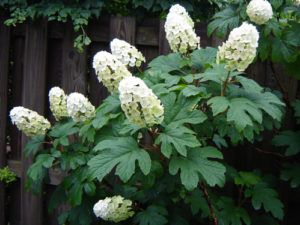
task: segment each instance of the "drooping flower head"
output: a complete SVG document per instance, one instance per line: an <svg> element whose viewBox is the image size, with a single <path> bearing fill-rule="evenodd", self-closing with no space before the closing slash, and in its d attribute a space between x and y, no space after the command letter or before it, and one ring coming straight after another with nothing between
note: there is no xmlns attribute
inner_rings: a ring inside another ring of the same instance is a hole
<svg viewBox="0 0 300 225"><path fill-rule="evenodd" d="M92 119L95 115L95 108L84 95L81 94L76 92L72 92L67 98L67 107L68 115L76 122L83 122L87 120Z"/></svg>
<svg viewBox="0 0 300 225"><path fill-rule="evenodd" d="M300 6L300 0L295 0L293 1L294 5L299 6Z"/></svg>
<svg viewBox="0 0 300 225"><path fill-rule="evenodd" d="M118 86L120 81L124 78L129 76L133 76L131 74L123 63L118 60L117 57L108 52L104 51L100 51L94 56L93 63L93 68L95 69L99 82L102 82L104 86L108 89L109 92L113 93L118 91Z"/></svg>
<svg viewBox="0 0 300 225"><path fill-rule="evenodd" d="M135 67L140 67L143 61L144 62L145 62L145 58L142 54L142 53L137 50L136 48L125 41L116 38L112 40L110 44L111 51L114 56L126 66Z"/></svg>
<svg viewBox="0 0 300 225"><path fill-rule="evenodd" d="M135 77L127 77L121 81L119 87L119 91L120 95L119 96L121 103L121 107L129 121L134 124L138 125L142 127L149 127L155 125L153 124L158 124L162 123L164 116L164 109L160 101L157 97L152 91L152 90L147 87L143 80L139 78Z"/></svg>
<svg viewBox="0 0 300 225"><path fill-rule="evenodd" d="M169 12L169 13L179 15L177 16L182 16L186 21L189 24L193 27L194 27L194 23L190 16L189 15L185 8L178 4L173 5L170 9Z"/></svg>
<svg viewBox="0 0 300 225"><path fill-rule="evenodd" d="M111 197L108 197L102 200L100 200L95 204L93 208L94 214L98 217L102 218L103 220L110 221L117 223L121 221L123 221L133 216L135 214L132 210L132 201L125 199L121 196L115 196Z"/></svg>
<svg viewBox="0 0 300 225"><path fill-rule="evenodd" d="M14 107L10 112L10 116L12 123L16 125L18 129L25 133L25 135L30 136L28 137L39 135L44 135L51 126L49 121L42 116L40 115L36 112L20 106L18 107Z"/></svg>
<svg viewBox="0 0 300 225"><path fill-rule="evenodd" d="M67 97L62 89L58 87L53 87L49 92L49 98L50 108L53 115L57 121L58 121L63 118L68 116L67 107Z"/></svg>
<svg viewBox="0 0 300 225"><path fill-rule="evenodd" d="M273 17L273 12L271 4L266 0L251 0L247 7L247 8L246 12L252 22L253 22L260 25L264 24Z"/></svg>
<svg viewBox="0 0 300 225"><path fill-rule="evenodd" d="M251 64L254 59L256 55L257 48L258 46L259 34L255 26L254 26L245 22L239 27L233 29L230 33L227 41L220 46L217 54L217 63L225 63L227 69L232 70L236 69L239 71L243 71Z"/></svg>
<svg viewBox="0 0 300 225"><path fill-rule="evenodd" d="M194 28L194 23L184 8L177 4L170 8L169 12L166 19L165 25L166 39L168 40L170 47L173 52L180 52L181 54L185 54L192 50L198 48L200 44L200 37L197 37Z"/></svg>

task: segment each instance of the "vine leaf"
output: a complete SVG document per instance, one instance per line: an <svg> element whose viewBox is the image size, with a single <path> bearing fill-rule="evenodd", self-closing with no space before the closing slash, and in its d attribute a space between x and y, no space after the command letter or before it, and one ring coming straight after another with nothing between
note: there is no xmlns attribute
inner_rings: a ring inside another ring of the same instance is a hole
<svg viewBox="0 0 300 225"><path fill-rule="evenodd" d="M193 149L189 149L187 157L173 157L169 165L169 170L170 174L175 175L180 169L180 176L182 184L189 190L196 188L200 180L204 179L211 187L216 185L223 186L225 182L225 176L226 168L220 163L216 161L209 160L209 158L221 159L223 158L222 153L215 148L210 146L206 147Z"/></svg>
<svg viewBox="0 0 300 225"><path fill-rule="evenodd" d="M168 214L167 210L164 207L156 205L151 205L145 210L137 214L134 219L134 222L140 225L163 225L167 223L168 223L168 220L166 218L166 217Z"/></svg>
<svg viewBox="0 0 300 225"><path fill-rule="evenodd" d="M276 146L280 147L285 146L287 147L285 154L286 156L290 156L298 154L300 151L300 138L299 140L300 135L300 131L296 132L290 131L284 131L277 135L273 138L272 143Z"/></svg>
<svg viewBox="0 0 300 225"><path fill-rule="evenodd" d="M98 178L100 182L107 174L111 172L114 167L116 166L115 174L119 176L123 182L127 182L135 172L135 165L138 160L138 164L141 170L145 175L149 174L151 167L151 159L148 153L144 150L139 148L136 141L131 137L120 137L115 139L105 140L100 142L95 146L94 151L99 151L99 154L92 158L88 163L89 168L93 176Z"/></svg>
<svg viewBox="0 0 300 225"><path fill-rule="evenodd" d="M282 220L284 215L283 208L283 203L278 199L278 195L276 191L273 189L268 187L266 183L262 182L260 182L255 185L252 189L248 189L244 192L246 197L251 197L252 199L252 205L254 209L258 210L263 206L264 210L267 212L271 212L272 215L276 218Z"/></svg>

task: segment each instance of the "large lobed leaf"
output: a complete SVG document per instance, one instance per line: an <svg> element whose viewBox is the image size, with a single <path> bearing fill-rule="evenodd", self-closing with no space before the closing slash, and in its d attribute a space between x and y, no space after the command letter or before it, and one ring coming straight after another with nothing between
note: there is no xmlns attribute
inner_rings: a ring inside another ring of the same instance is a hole
<svg viewBox="0 0 300 225"><path fill-rule="evenodd" d="M116 167L115 174L119 176L123 182L127 182L135 172L135 165L138 160L138 164L141 170L145 175L149 174L151 167L151 159L148 153L144 150L139 148L136 141L131 137L120 137L118 138L105 140L100 142L95 146L94 151L100 152L88 162L89 169L94 177L97 177L100 182L107 174L111 172L114 167Z"/></svg>
<svg viewBox="0 0 300 225"><path fill-rule="evenodd" d="M210 160L210 158L219 159L223 159L222 153L217 150L216 148L208 146L208 147L189 149L187 157L182 157L180 156L176 157L172 157L169 166L169 170L170 174L175 175L180 171L180 176L182 184L189 190L196 188L200 180L204 180L211 186L219 185L217 186L223 186L225 182L225 173L226 169L220 162Z"/></svg>

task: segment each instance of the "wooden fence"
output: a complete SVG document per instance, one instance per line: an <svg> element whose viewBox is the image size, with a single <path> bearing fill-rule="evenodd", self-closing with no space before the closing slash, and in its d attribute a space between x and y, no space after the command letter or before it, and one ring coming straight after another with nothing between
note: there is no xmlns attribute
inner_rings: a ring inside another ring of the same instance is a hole
<svg viewBox="0 0 300 225"><path fill-rule="evenodd" d="M4 15L0 15L0 146L0 168L7 165L18 175L19 180L6 189L0 183L0 225L8 224L13 225L48 225L57 224L56 215L48 215L46 207L54 187L60 181L59 174L51 174L49 184L45 185L43 194L38 196L24 190L26 179L26 171L32 160L23 156L22 150L26 142L27 138L8 122L8 111L15 106L22 105L49 117L48 96L48 90L54 86L60 86L68 93L76 91L86 94L94 105L98 105L108 92L99 84L92 68L92 57L98 50L108 50L110 39L117 37L136 45L138 49L142 51L148 61L159 54L167 53L169 49L165 37L163 26L163 22L156 19L148 19L140 22L130 17L106 16L88 26L87 31L93 42L80 55L73 47L74 35L71 24L49 23L45 21L31 22L11 28L3 26ZM276 87L276 83L270 74L270 70L265 63L258 63L249 70L254 78L260 83L272 87ZM279 73L279 78L285 86L291 100L297 95L298 82ZM206 30L204 24L197 24L197 32L201 37L201 46L215 45L219 42L215 38L206 38ZM249 168L251 168L251 160L248 160ZM5 202L10 202L6 206ZM266 162L261 161L262 165Z"/></svg>

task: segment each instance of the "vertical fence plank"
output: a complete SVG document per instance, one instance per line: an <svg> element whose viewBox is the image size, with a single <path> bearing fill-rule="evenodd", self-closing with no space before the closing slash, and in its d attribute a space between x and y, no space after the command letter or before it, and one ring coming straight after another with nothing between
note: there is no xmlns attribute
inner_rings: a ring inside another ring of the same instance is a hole
<svg viewBox="0 0 300 225"><path fill-rule="evenodd" d="M74 47L74 41L75 35L72 27L70 24L66 24L63 40L62 66L62 87L65 91L68 94L75 91L84 94L86 93L86 49L80 54Z"/></svg>
<svg viewBox="0 0 300 225"><path fill-rule="evenodd" d="M36 22L28 22L26 28L25 51L23 89L23 106L34 110L43 115L45 110L46 80L46 69L47 35L47 21L38 21ZM26 176L27 170L32 162L32 158L26 158L22 153L22 172L21 183L22 187L21 194L21 219L22 225L39 225L43 224L42 213L43 209L42 204L42 196L37 196L25 190ZM24 147L28 139L25 135L22 135L22 146Z"/></svg>
<svg viewBox="0 0 300 225"><path fill-rule="evenodd" d="M165 27L164 29L165 21L161 20L159 23L159 53L160 55L164 54L163 55L167 54L171 52L171 50L169 46L169 44L166 38Z"/></svg>
<svg viewBox="0 0 300 225"><path fill-rule="evenodd" d="M11 73L10 77L11 81L11 98L10 107L22 105L22 88L23 76L24 54L24 37L19 37L13 36L15 37L11 37L11 59L13 63L11 69ZM10 155L11 159L20 160L21 158L21 133L15 126L9 130L10 142L11 151Z"/></svg>
<svg viewBox="0 0 300 225"><path fill-rule="evenodd" d="M109 46L108 48L107 44L99 43L92 43L89 49L89 54L91 58L90 58L88 67L89 67L90 74L89 81L89 98L92 104L97 107L103 100L107 97L108 93L107 89L103 86L103 84L99 82L97 76L93 67L92 66L92 61L95 54L99 51L104 50L109 51Z"/></svg>
<svg viewBox="0 0 300 225"><path fill-rule="evenodd" d="M126 41L134 45L135 44L136 32L136 22L135 18L131 17L112 16L110 20L110 34L111 40L114 38L118 38Z"/></svg>
<svg viewBox="0 0 300 225"><path fill-rule="evenodd" d="M0 169L6 165L6 132L7 110L7 95L8 69L9 51L10 31L8 27L3 24L4 16L0 14L0 44L1 48L0 55ZM5 189L4 184L0 183L0 224L5 224Z"/></svg>

